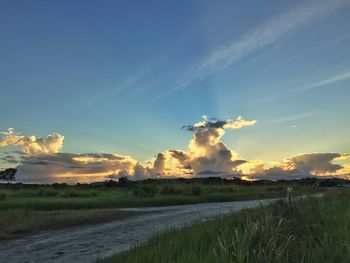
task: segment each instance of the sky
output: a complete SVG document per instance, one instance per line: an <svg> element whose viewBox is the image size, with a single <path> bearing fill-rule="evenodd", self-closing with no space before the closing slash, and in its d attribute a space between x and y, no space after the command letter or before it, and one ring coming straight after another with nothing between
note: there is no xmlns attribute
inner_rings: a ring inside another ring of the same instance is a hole
<svg viewBox="0 0 350 263"><path fill-rule="evenodd" d="M172 176L236 175L246 178L293 178L307 176L345 176L349 174L350 132L350 0L266 1L96 1L28 1L4 0L0 5L0 168L17 167L19 182L89 181L126 176L137 178Z"/></svg>

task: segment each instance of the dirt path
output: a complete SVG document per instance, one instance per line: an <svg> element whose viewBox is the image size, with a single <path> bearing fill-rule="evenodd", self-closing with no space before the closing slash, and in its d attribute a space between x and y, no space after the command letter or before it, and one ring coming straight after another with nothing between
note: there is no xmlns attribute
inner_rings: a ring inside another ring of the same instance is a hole
<svg viewBox="0 0 350 263"><path fill-rule="evenodd" d="M102 224L76 227L72 227L60 230L45 231L26 236L20 239L0 242L0 262L18 262L22 263L27 262L72 262L76 263L83 262L93 262L97 257L101 256L105 257L128 249L138 242L144 241L159 231L165 230L170 227L181 227L198 221L202 221L246 208L251 208L255 207L260 203L268 203L277 199L266 199L266 200L213 203L162 207L144 208L131 208L123 210L146 212L142 214L137 215L124 219Z"/></svg>

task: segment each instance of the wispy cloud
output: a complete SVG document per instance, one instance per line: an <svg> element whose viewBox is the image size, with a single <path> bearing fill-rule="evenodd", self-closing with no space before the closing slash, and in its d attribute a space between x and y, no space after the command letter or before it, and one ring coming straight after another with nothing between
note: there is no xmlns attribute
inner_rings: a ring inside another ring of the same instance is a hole
<svg viewBox="0 0 350 263"><path fill-rule="evenodd" d="M350 79L350 71L345 72L345 73L327 78L316 82L305 85L294 89L294 91L301 91L313 89L328 85L341 81L347 80Z"/></svg>
<svg viewBox="0 0 350 263"><path fill-rule="evenodd" d="M216 72L224 70L248 55L275 43L297 29L319 19L330 15L342 7L350 3L348 0L338 0L332 1L325 0L321 1L309 1L305 4L300 5L295 8L256 27L241 38L234 41L226 46L215 51L200 62L192 67L190 71L182 76L174 85L174 87L169 89L163 93L159 94L158 98L170 92L186 88L191 84L195 83Z"/></svg>
<svg viewBox="0 0 350 263"><path fill-rule="evenodd" d="M273 120L268 122L262 122L262 124L276 124L290 122L306 119L314 117L319 115L323 113L322 111L310 111L312 112L307 112L293 115L285 117L278 119ZM296 125L291 125L294 126Z"/></svg>
<svg viewBox="0 0 350 263"><path fill-rule="evenodd" d="M350 79L350 70L344 72L343 73L332 76L310 83L297 87L282 91L283 92L276 92L265 97L260 99L259 101L260 103L269 102L276 99L287 96L319 88L339 82L343 81L348 80Z"/></svg>
<svg viewBox="0 0 350 263"><path fill-rule="evenodd" d="M292 61L297 59L311 54L321 50L325 48L327 48L337 44L350 38L350 34L343 36L333 39L325 43L323 43L320 45L309 48L300 53L290 57L285 60L287 61Z"/></svg>

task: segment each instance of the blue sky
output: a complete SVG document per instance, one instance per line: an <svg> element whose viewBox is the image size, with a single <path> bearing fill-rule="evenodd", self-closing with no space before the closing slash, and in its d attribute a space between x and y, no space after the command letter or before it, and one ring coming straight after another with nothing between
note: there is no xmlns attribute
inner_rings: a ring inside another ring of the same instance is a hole
<svg viewBox="0 0 350 263"><path fill-rule="evenodd" d="M181 126L199 121L202 115L224 119L240 116L258 121L254 127L227 132L223 138L225 143L245 158L276 161L287 156L308 152L350 152L350 29L350 2L345 1L200 1L0 1L0 131L12 127L23 134L43 137L55 131L65 136L64 151L76 153L93 152L116 152L142 160L146 160L167 149L186 149L192 133L181 130Z"/></svg>

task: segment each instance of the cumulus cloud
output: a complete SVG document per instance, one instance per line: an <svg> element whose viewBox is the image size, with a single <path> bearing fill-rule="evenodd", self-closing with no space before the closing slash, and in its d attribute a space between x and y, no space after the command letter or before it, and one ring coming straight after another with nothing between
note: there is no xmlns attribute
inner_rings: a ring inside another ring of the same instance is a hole
<svg viewBox="0 0 350 263"><path fill-rule="evenodd" d="M0 147L15 146L20 146L23 152L30 155L37 154L50 154L59 152L63 146L64 136L56 133L49 135L45 138L38 138L34 136L25 136L15 133L11 127L7 132L0 132L0 134L3 138L0 142Z"/></svg>
<svg viewBox="0 0 350 263"><path fill-rule="evenodd" d="M134 167L134 170L133 175L135 179L139 180L144 179L148 177L148 173L146 168L141 164L138 161Z"/></svg>
<svg viewBox="0 0 350 263"><path fill-rule="evenodd" d="M104 180L112 177L117 178L121 176L133 176L137 170L138 162L128 156L124 156L113 154L103 154L92 153L84 154L62 153L55 153L53 154L28 155L22 156L22 161L18 167L18 177L25 182L33 182L50 183L58 181L67 182L74 182L78 181L83 182L88 182L98 180ZM138 179L142 179L141 176L137 175Z"/></svg>
<svg viewBox="0 0 350 263"><path fill-rule="evenodd" d="M154 177L161 176L165 168L166 164L166 159L167 161L166 154L164 153L158 153L157 157L156 158L153 163L153 167L149 169L149 172L152 177Z"/></svg>
<svg viewBox="0 0 350 263"><path fill-rule="evenodd" d="M347 171L344 171L344 166L334 163L336 160L349 158L350 156L349 154L332 153L310 153L306 154L301 154L284 159L282 162L270 168L265 169L263 163L260 163L250 170L251 173L250 178L255 179L271 179L275 180L284 179L295 179L307 177L320 176L332 176L337 175L342 176Z"/></svg>
<svg viewBox="0 0 350 263"><path fill-rule="evenodd" d="M255 124L256 120L245 120L240 116L233 120L218 120L214 118L210 118L203 116L204 120L195 124L183 126L183 129L194 132L189 144L189 151L175 150L169 150L170 156L174 158L181 165L183 170L192 170L194 174L198 175L209 174L209 170L214 175L219 173L226 174L231 174L238 171L234 169L247 161L239 159L237 154L226 146L221 140L222 137L225 133L225 129L239 129L245 126L250 126Z"/></svg>
<svg viewBox="0 0 350 263"><path fill-rule="evenodd" d="M335 159L341 156L339 153L311 153L309 154L303 154L292 157L287 159L285 165L287 170L296 170L311 174L312 173L317 174L321 174L329 172L334 172L340 169L342 165L330 163Z"/></svg>
<svg viewBox="0 0 350 263"><path fill-rule="evenodd" d="M38 138L34 136L25 136L15 133L12 128L5 132L0 132L3 138L0 142L0 147L13 146L19 147L21 151L4 152L0 160L11 165L17 165L18 171L17 178L19 182L34 183L42 183L65 182L70 183L100 181L119 178L126 176L131 179L138 180L148 178L172 177L217 176L224 177L241 176L247 179L293 179L314 176L328 176L349 177L350 164L340 164L350 158L350 154L332 153L314 153L302 154L290 157L267 167L264 162L257 160L248 160L241 158L221 140L227 129L238 129L256 124L256 120L246 120L241 117L231 120L220 120L203 116L203 121L184 126L184 130L192 132L192 137L186 150L173 149L159 153L150 161L142 163L128 156L109 153L88 153L80 154L59 152L62 148L64 137L58 134L49 135L45 138Z"/></svg>

